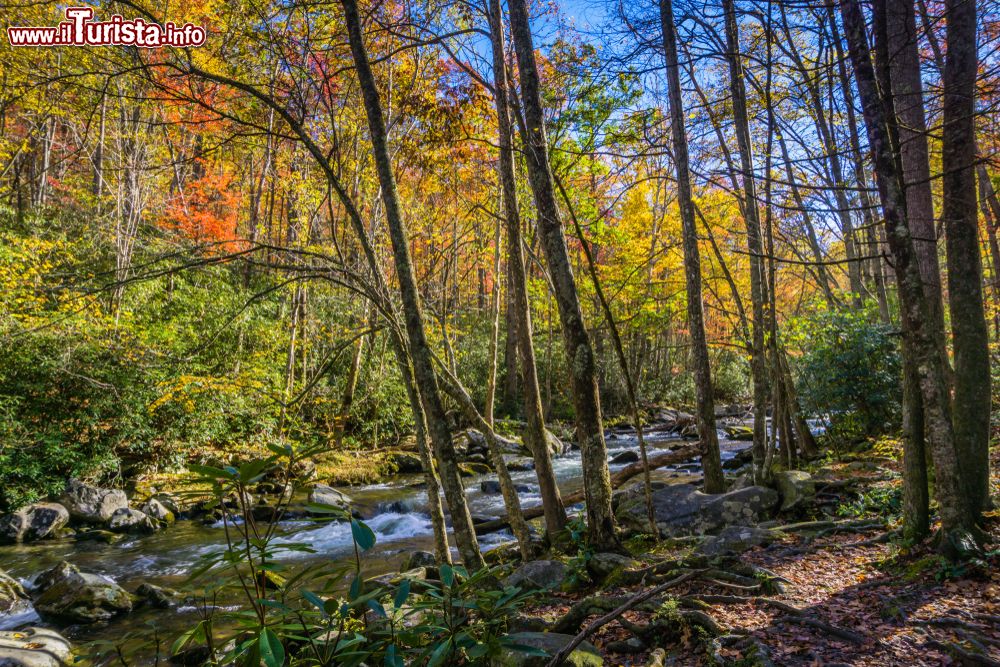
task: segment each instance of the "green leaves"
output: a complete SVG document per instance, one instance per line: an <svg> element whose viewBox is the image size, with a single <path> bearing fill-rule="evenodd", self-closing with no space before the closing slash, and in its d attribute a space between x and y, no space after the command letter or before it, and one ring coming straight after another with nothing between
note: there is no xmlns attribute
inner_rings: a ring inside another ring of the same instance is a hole
<svg viewBox="0 0 1000 667"><path fill-rule="evenodd" d="M367 551L375 545L376 541L375 534L369 526L363 522L356 519L351 519L351 524L352 536L360 551Z"/></svg>
<svg viewBox="0 0 1000 667"><path fill-rule="evenodd" d="M280 667L284 664L285 658L285 653L283 645L275 632L269 628L265 628L260 634L258 640L258 649L261 660L266 667Z"/></svg>

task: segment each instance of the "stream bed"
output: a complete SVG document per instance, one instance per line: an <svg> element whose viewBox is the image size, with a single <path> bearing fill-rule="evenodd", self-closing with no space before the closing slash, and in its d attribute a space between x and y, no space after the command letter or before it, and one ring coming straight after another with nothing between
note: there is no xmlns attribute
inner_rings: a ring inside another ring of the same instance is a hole
<svg viewBox="0 0 1000 667"><path fill-rule="evenodd" d="M205 555L222 550L225 544L225 530L221 524L211 525L183 519L171 527L148 536L128 536L115 544L69 538L0 547L0 569L25 582L64 559L85 571L109 577L130 592L143 583L194 591L188 584L189 576ZM426 511L426 493L420 486L421 474L394 476L390 481L364 486L339 488L353 499L353 506L377 535L376 546L362 557L366 577L400 569L411 550L433 551L431 522ZM176 635L196 624L201 618L198 607L182 606L166 610L143 607L109 622L57 628L76 645L95 640L113 640L130 631L142 631L151 623L168 647ZM279 539L308 546L314 553L288 552L285 559L305 564L354 560L350 524L294 520L280 523ZM471 514L477 518L494 518L504 513L502 496L482 493L479 483L496 477L492 473L465 479ZM554 459L555 474L563 495L578 490L582 486L580 453L575 450ZM534 470L511 472L514 482L529 488L520 495L523 508L536 506L541 502ZM701 475L697 462L662 469L653 473L657 479L680 482L696 481ZM606 440L610 457L639 448L634 433L609 432ZM0 615L0 630L15 629L29 625L45 625L31 609L18 614ZM675 435L653 432L646 434L647 445L652 451L668 449L684 441ZM513 539L508 530L479 537L484 552ZM750 444L732 441L719 432L723 461L730 459ZM219 599L218 604L236 604L236 600ZM610 464L612 473L626 464Z"/></svg>

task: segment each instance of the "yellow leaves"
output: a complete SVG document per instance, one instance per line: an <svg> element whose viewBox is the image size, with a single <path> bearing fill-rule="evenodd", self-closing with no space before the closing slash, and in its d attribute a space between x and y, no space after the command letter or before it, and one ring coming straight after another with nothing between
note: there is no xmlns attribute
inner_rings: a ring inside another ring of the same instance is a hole
<svg viewBox="0 0 1000 667"><path fill-rule="evenodd" d="M173 403L178 404L183 411L189 414L194 412L196 408L196 399L206 396L246 393L248 390L263 391L265 387L264 383L254 379L191 375L181 375L168 382L159 383L158 387L163 393L148 406L148 412L153 413L167 405Z"/></svg>

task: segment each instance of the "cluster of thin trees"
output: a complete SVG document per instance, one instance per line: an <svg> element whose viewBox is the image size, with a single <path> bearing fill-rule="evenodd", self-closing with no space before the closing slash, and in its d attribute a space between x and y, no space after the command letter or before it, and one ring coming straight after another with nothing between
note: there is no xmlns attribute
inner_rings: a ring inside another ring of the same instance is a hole
<svg viewBox="0 0 1000 667"><path fill-rule="evenodd" d="M323 182L330 219L350 230L356 252L318 270L316 257L298 254L294 269L313 278L321 272L366 302L358 323L384 329L413 414L439 558L449 560L446 511L462 561L473 569L483 563L460 474L447 407L449 401L486 436L514 534L527 555L534 547L494 429L501 319L506 327L508 379L516 379L526 445L535 459L547 539L555 540L568 521L553 470L535 350L525 237L529 229L540 251L558 318L582 464L588 539L595 550L615 549L617 540L593 331L598 326L611 341L633 422L641 424L638 378L570 194L554 165L545 71L528 0L380 6L342 0L321 7L281 6L242 16L237 10L215 29L222 46L208 59L195 51L129 52L72 63L67 52L57 75L29 87L70 85L110 66L132 87L118 90L119 119L108 119L111 75L94 99L99 139L91 156L94 196L106 191L104 127L113 120L120 125L117 296L135 273L130 264L145 193L139 171L155 133L139 131L142 103L183 103L203 115L187 122L225 121L235 134L264 136L264 153L248 196L247 245L228 258L264 251L272 264L291 271L260 234L266 175L272 172L279 141L296 146L291 171L314 169ZM777 456L787 465L818 453L798 400L778 317L779 277L790 264L799 267L831 306L857 307L870 296L887 324L898 317L902 333L905 409L905 530L915 538L930 532L930 474L940 513L944 548L954 553L976 548L978 519L989 502L990 361L980 221L985 219L993 265L1000 260L995 234L1000 209L977 138L979 57L976 1L947 0L936 16L919 0L874 0L867 9L857 0L796 5L762 0L676 7L671 0L660 0L656 9L602 5L608 27L607 69L642 73L641 103L664 109L664 121L642 135L648 145L629 159L661 165L654 177L670 182L680 219L690 358L706 493L725 491L715 419L712 359L703 298L706 246L730 288L737 344L749 358L754 417L753 475L765 484ZM393 143L400 114L387 103L394 83L378 73L381 65L406 50L445 52L463 75L492 98L496 135L487 143L499 183L492 274L505 276L506 303L494 283L489 310L491 370L486 403L477 405L451 358L442 361L429 335L425 288L420 283ZM27 148L13 155L6 176L17 210L46 204L54 121L45 117ZM698 202L708 185L725 190L737 203L746 276L731 271ZM364 201L342 158L351 143L366 145L377 184L377 202ZM360 130L338 126L339 102L333 81L356 84ZM198 179L200 145L194 145L194 159L172 161L176 182ZM587 323L580 285L591 282L603 321ZM358 337L342 409L349 413L364 336ZM944 231L948 299L942 284L938 237ZM162 23L158 8L129 2L129 9ZM287 245L294 243L293 211L306 208L289 204ZM240 54L261 56L255 67L241 68ZM293 317L305 308L305 291L297 291ZM293 339L288 362L291 389L296 355ZM941 91L926 91L929 67ZM384 261L379 234L387 234L389 262ZM713 73L707 84L695 72L703 65ZM932 144L940 146L940 164L932 164ZM790 248L793 256L780 256L778 243ZM828 219L836 239L821 231ZM801 238L786 238L792 224Z"/></svg>

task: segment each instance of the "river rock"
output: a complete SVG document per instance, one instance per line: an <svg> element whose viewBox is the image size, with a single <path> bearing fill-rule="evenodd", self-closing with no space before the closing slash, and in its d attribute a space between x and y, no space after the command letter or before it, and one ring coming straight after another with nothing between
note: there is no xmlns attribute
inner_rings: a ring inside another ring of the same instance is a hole
<svg viewBox="0 0 1000 667"><path fill-rule="evenodd" d="M634 451L626 450L615 455L610 459L609 464L614 465L618 465L634 463L639 461L639 454Z"/></svg>
<svg viewBox="0 0 1000 667"><path fill-rule="evenodd" d="M75 534L75 539L79 541L93 541L102 542L106 544L113 544L124 539L123 535L107 530L97 529L80 531Z"/></svg>
<svg viewBox="0 0 1000 667"><path fill-rule="evenodd" d="M184 506L180 500L175 496L168 493L160 492L152 495L149 500L154 500L157 502L170 512L177 518L182 518L181 515L184 510Z"/></svg>
<svg viewBox="0 0 1000 667"><path fill-rule="evenodd" d="M546 441L550 454L554 457L564 455L570 451L571 447L550 431L546 429Z"/></svg>
<svg viewBox="0 0 1000 667"><path fill-rule="evenodd" d="M492 667L544 667L555 654L575 638L571 635L547 632L521 632L510 634L507 638L511 644L530 647L544 651L548 657L534 656L505 647L499 656L491 660ZM590 642L583 641L566 658L562 665L574 667L602 667L604 663L602 656Z"/></svg>
<svg viewBox="0 0 1000 667"><path fill-rule="evenodd" d="M158 586L147 582L139 585L135 592L135 597L142 603L160 609L167 609L175 606L180 598L180 594L176 591L168 588Z"/></svg>
<svg viewBox="0 0 1000 667"><path fill-rule="evenodd" d="M421 567L430 568L437 567L437 560L435 555L431 552L418 550L410 553L407 558L403 567L404 570L410 570Z"/></svg>
<svg viewBox="0 0 1000 667"><path fill-rule="evenodd" d="M737 470L748 464L752 463L752 450L749 446L738 451L731 457L722 461L722 468L725 470Z"/></svg>
<svg viewBox="0 0 1000 667"><path fill-rule="evenodd" d="M349 512L352 501L350 497L343 493L327 485L321 484L316 484L309 490L308 502L312 504L330 506Z"/></svg>
<svg viewBox="0 0 1000 667"><path fill-rule="evenodd" d="M419 473L423 471L422 461L418 455L409 452L397 451L387 453L387 462L394 468L397 473L404 474Z"/></svg>
<svg viewBox="0 0 1000 667"><path fill-rule="evenodd" d="M12 610L22 605L28 601L28 597L21 584L15 579L2 570L0 570L0 614L8 613Z"/></svg>
<svg viewBox="0 0 1000 667"><path fill-rule="evenodd" d="M154 532L159 528L157 522L143 512L131 508L125 507L117 510L113 513L108 522L108 527L112 532L146 534Z"/></svg>
<svg viewBox="0 0 1000 667"><path fill-rule="evenodd" d="M780 511L786 511L798 507L811 501L815 496L816 491L813 479L809 473L797 470L779 471L774 474L774 481L782 501Z"/></svg>
<svg viewBox="0 0 1000 667"><path fill-rule="evenodd" d="M768 514L778 503L778 494L772 489L760 486L754 486L721 494L705 494L692 484L668 485L653 491L652 497L655 521L660 532L665 537L708 534L732 525L752 525ZM626 498L619 503L617 515L622 527L640 532L648 530L648 519L643 498L639 495Z"/></svg>
<svg viewBox="0 0 1000 667"><path fill-rule="evenodd" d="M754 547L774 541L774 535L772 531L754 526L729 526L721 531L718 535L707 538L699 547L698 551L704 555L712 557L734 555L742 553Z"/></svg>
<svg viewBox="0 0 1000 667"><path fill-rule="evenodd" d="M71 643L56 631L46 628L30 627L19 631L0 631L0 667L58 667L70 663Z"/></svg>
<svg viewBox="0 0 1000 667"><path fill-rule="evenodd" d="M747 425L740 424L724 426L723 428L727 436L730 440L742 442L749 442L753 440L754 434L753 427Z"/></svg>
<svg viewBox="0 0 1000 667"><path fill-rule="evenodd" d="M132 609L132 598L126 591L110 579L90 573L83 573L74 565L64 561L36 578L35 586L40 593L34 602L35 609L43 618L67 623L88 623L107 620Z"/></svg>
<svg viewBox="0 0 1000 667"><path fill-rule="evenodd" d="M459 472L461 477L472 477L492 473L492 469L486 464L470 462L459 463Z"/></svg>
<svg viewBox="0 0 1000 667"><path fill-rule="evenodd" d="M62 501L72 518L89 523L104 523L110 520L115 511L128 507L128 498L122 490L105 489L87 484L77 479L69 479Z"/></svg>
<svg viewBox="0 0 1000 667"><path fill-rule="evenodd" d="M511 472L523 472L530 471L535 469L535 463L533 459L526 457L520 457L507 462L507 469Z"/></svg>
<svg viewBox="0 0 1000 667"><path fill-rule="evenodd" d="M15 543L25 541L32 541L57 536L68 523L71 516L65 507L56 503L38 503L23 507L15 512L6 515L0 518L0 541L8 543Z"/></svg>
<svg viewBox="0 0 1000 667"><path fill-rule="evenodd" d="M560 587L568 575L568 568L563 562L552 560L535 560L523 564L504 580L504 585L519 587L525 589L554 589Z"/></svg>
<svg viewBox="0 0 1000 667"><path fill-rule="evenodd" d="M498 480L483 480L480 484L480 489L482 493L490 495L496 495L502 493L501 487ZM531 491L531 487L523 484L514 484L515 491L518 493L527 493Z"/></svg>
<svg viewBox="0 0 1000 667"><path fill-rule="evenodd" d="M141 512L162 525L169 525L174 523L175 519L175 514L156 498L151 498L141 507Z"/></svg>

